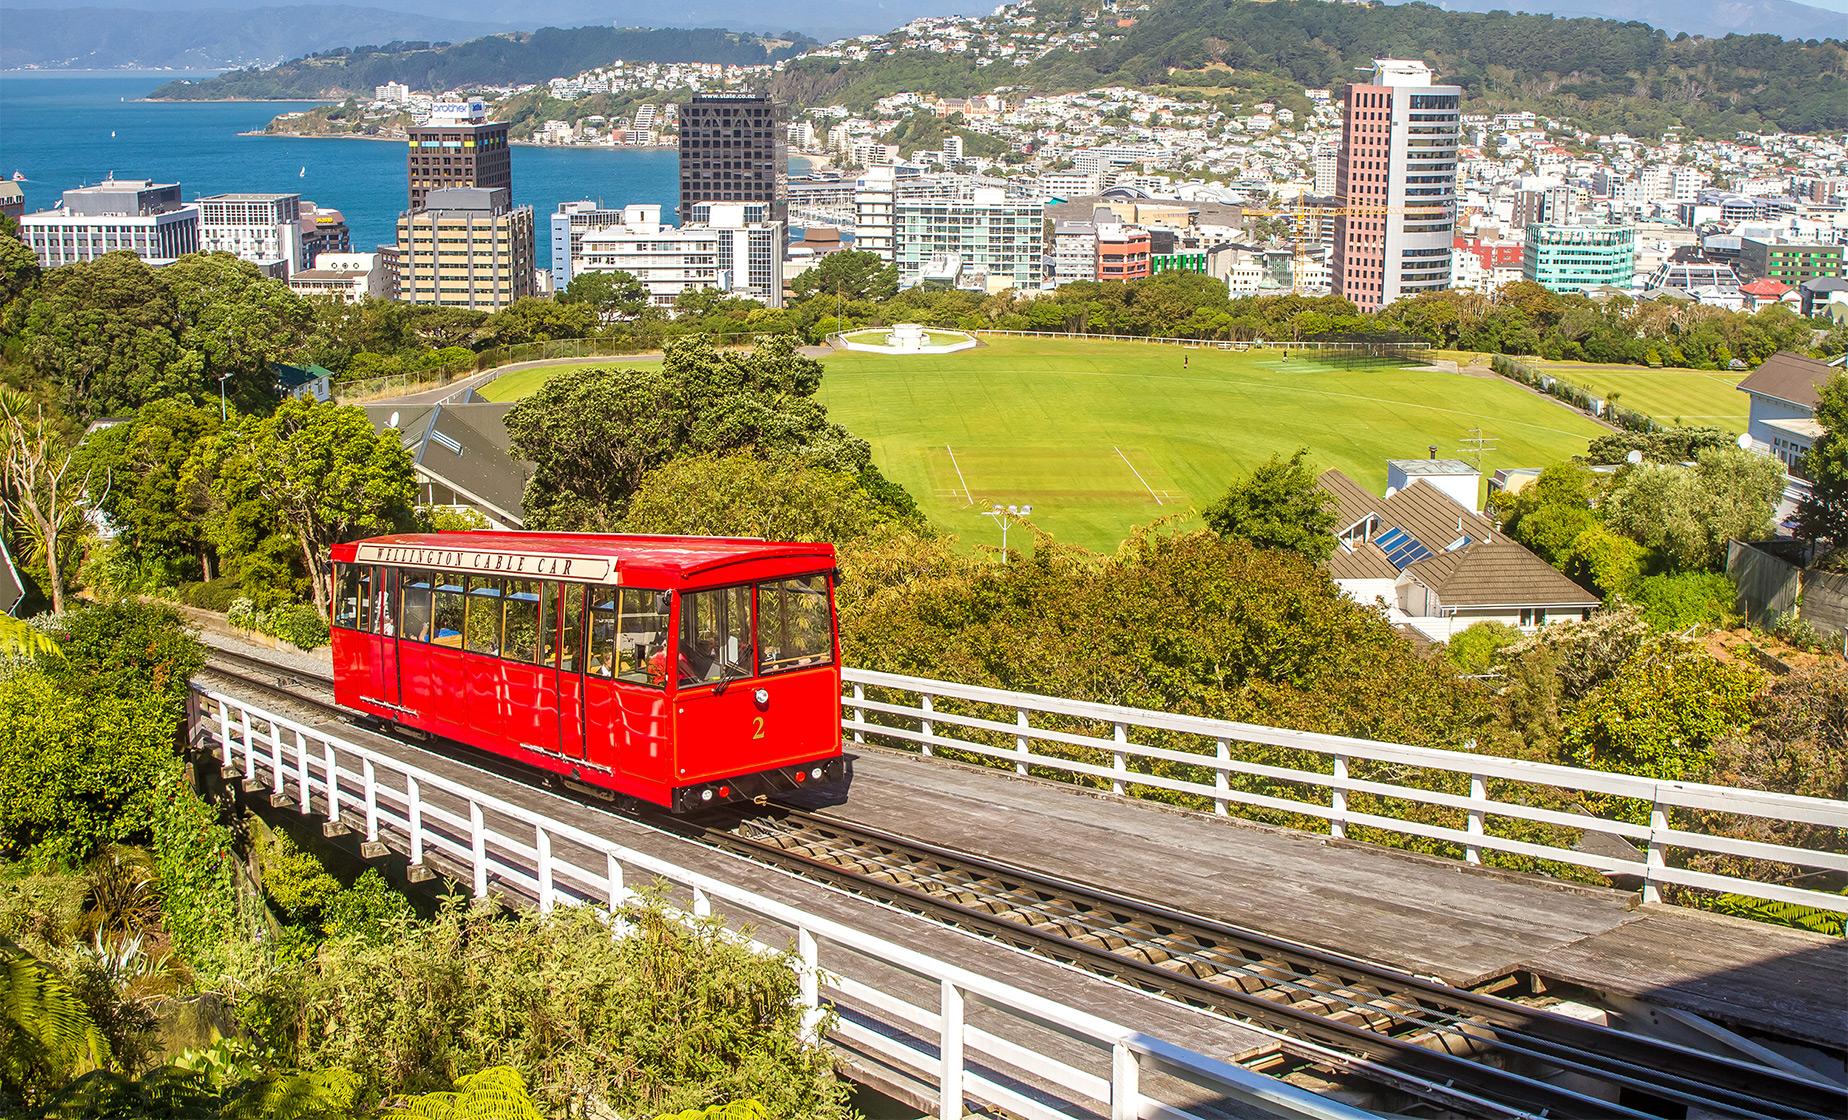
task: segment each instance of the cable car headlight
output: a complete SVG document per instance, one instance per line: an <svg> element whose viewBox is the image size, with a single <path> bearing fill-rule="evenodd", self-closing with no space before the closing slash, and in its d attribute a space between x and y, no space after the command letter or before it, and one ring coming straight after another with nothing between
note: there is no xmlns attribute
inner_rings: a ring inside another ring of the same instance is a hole
<svg viewBox="0 0 1848 1120"><path fill-rule="evenodd" d="M761 707L767 705L769 699L769 695L767 689L760 687L755 690L753 694L753 698L756 704Z"/></svg>
<svg viewBox="0 0 1848 1120"><path fill-rule="evenodd" d="M701 790L701 801L711 801L713 797L713 791L709 788Z"/></svg>
<svg viewBox="0 0 1848 1120"><path fill-rule="evenodd" d="M823 775L823 771L821 767L815 767L810 772L811 777L817 780L821 779Z"/></svg>

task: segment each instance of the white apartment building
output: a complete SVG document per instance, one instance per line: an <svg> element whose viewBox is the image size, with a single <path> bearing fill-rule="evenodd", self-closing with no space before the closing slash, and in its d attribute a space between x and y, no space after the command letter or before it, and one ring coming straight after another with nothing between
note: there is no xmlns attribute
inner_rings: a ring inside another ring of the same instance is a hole
<svg viewBox="0 0 1848 1120"><path fill-rule="evenodd" d="M1336 192L1338 183L1337 174L1340 147L1336 144L1327 144L1316 147L1313 158L1314 195L1324 198L1333 196Z"/></svg>
<svg viewBox="0 0 1848 1120"><path fill-rule="evenodd" d="M311 298L330 297L346 304L358 304L369 298L383 298L385 294L385 275L377 253L322 253L315 258L313 268L298 270L288 281L290 289L299 295Z"/></svg>
<svg viewBox="0 0 1848 1120"><path fill-rule="evenodd" d="M867 170L856 182L853 198L855 236L853 245L856 250L875 253L889 263L895 260L894 210L897 197L895 169L888 167L874 167Z"/></svg>
<svg viewBox="0 0 1848 1120"><path fill-rule="evenodd" d="M899 198L894 206L896 251L901 286L917 285L931 259L959 258L964 270L985 273L991 288L1039 288L1044 250L1044 202L1009 199L1001 188L976 188L967 198L949 199Z"/></svg>
<svg viewBox="0 0 1848 1120"><path fill-rule="evenodd" d="M563 292L572 279L574 263L580 255L582 238L589 231L621 224L624 211L603 208L591 200L564 201L550 218L549 229L550 237L551 283L553 292Z"/></svg>
<svg viewBox="0 0 1848 1120"><path fill-rule="evenodd" d="M227 252L253 263L277 278L284 279L309 265L302 237L299 193L228 193L201 197L194 202L200 213L200 248L206 252Z"/></svg>
<svg viewBox="0 0 1848 1120"><path fill-rule="evenodd" d="M584 231L571 273L623 271L635 276L647 288L652 305L671 308L681 292L710 287L781 307L783 279L784 236L782 224L761 219L768 209L764 204L733 203L700 203L692 207L694 220L679 228L663 224L659 204L638 204L623 208L620 223Z"/></svg>
<svg viewBox="0 0 1848 1120"><path fill-rule="evenodd" d="M693 204L687 226L707 228L718 234L717 261L724 289L734 296L758 300L773 309L783 306L784 272L787 244L786 225L771 219L771 205L760 202L701 203Z"/></svg>
<svg viewBox="0 0 1848 1120"><path fill-rule="evenodd" d="M1066 220L1054 223L1053 284L1058 286L1078 281L1097 279L1098 229L1094 221Z"/></svg>

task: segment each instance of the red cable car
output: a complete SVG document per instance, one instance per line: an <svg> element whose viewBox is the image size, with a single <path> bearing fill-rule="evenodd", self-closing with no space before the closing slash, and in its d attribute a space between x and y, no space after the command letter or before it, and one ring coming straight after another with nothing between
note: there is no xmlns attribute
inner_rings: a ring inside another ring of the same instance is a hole
<svg viewBox="0 0 1848 1120"><path fill-rule="evenodd" d="M333 659L337 702L355 712L458 741L559 775L605 796L637 798L679 812L843 780L839 646L833 594L836 566L832 545L736 539L502 532L446 532L381 537L334 546Z"/></svg>

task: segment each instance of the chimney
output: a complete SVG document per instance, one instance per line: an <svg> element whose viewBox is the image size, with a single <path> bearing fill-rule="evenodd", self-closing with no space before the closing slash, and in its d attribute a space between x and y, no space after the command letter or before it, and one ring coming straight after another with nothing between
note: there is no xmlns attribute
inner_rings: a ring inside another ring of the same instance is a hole
<svg viewBox="0 0 1848 1120"><path fill-rule="evenodd" d="M1428 458L1432 460L1436 460L1438 453L1438 445L1428 445Z"/></svg>

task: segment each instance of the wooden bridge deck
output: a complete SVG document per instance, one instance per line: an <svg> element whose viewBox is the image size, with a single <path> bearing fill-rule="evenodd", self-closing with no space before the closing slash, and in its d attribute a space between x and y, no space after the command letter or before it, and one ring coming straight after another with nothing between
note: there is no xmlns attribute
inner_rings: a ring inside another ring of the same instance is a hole
<svg viewBox="0 0 1848 1120"><path fill-rule="evenodd" d="M1848 941L1675 906L1641 906L1633 893L1576 885L1120 798L1067 785L852 743L854 781L845 804L815 807L824 814L1130 893L1256 930L1472 987L1519 971L1604 994L1697 1014L1733 1029L1839 1047L1848 1034Z"/></svg>

